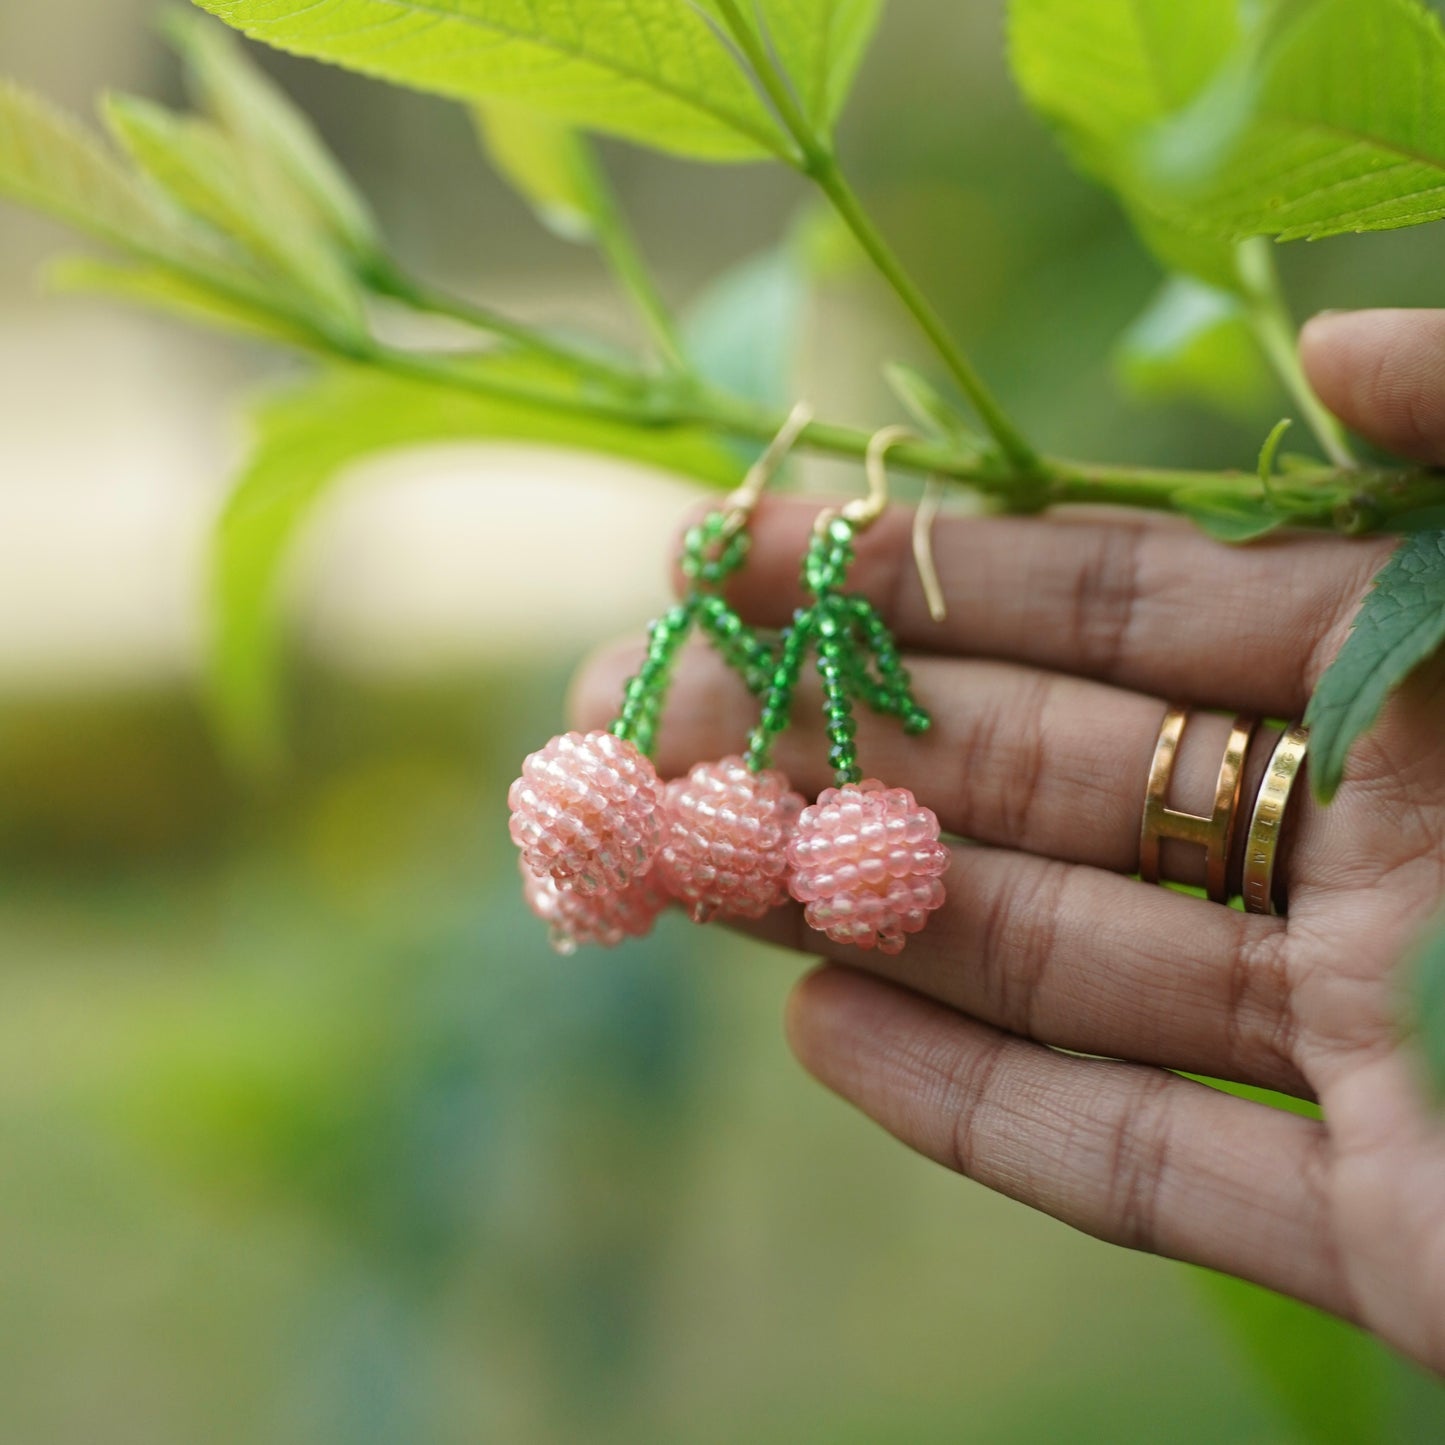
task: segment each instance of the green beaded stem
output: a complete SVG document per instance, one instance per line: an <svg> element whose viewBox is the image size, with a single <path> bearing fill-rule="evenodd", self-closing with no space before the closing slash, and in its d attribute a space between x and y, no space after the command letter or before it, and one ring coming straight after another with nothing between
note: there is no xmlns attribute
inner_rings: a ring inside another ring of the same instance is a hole
<svg viewBox="0 0 1445 1445"><path fill-rule="evenodd" d="M762 697L769 686L776 661L774 651L754 630L747 626L722 597L708 594L701 597L698 616L698 624L727 664L739 675L754 696Z"/></svg>
<svg viewBox="0 0 1445 1445"><path fill-rule="evenodd" d="M764 709L758 725L751 737L747 760L750 770L757 774L769 767L774 741L790 725L793 701L812 638L811 626L797 621L784 635L777 664L770 676L767 689L763 695ZM807 615L799 612L798 619Z"/></svg>
<svg viewBox="0 0 1445 1445"><path fill-rule="evenodd" d="M816 665L822 685L830 761L838 787L859 782L862 776L857 757L854 705L859 702L878 714L898 718L910 734L923 733L932 721L917 701L891 631L868 600L841 591L854 558L855 527L844 518L835 518L815 537L804 564L803 579L814 603L797 613L783 638L781 651L766 692L762 719L753 735L748 756L749 767L756 772L768 767L776 739L790 721L794 698L809 651L816 650Z"/></svg>
<svg viewBox="0 0 1445 1445"><path fill-rule="evenodd" d="M911 676L903 663L893 634L868 600L860 597L846 599L872 653L878 674L876 678L869 675L863 665L862 679L865 686L875 691L881 700L874 710L898 717L909 735L921 735L932 727L931 717L917 702L913 694Z"/></svg>
<svg viewBox="0 0 1445 1445"><path fill-rule="evenodd" d="M647 655L640 670L625 686L621 710L610 731L632 744L651 757L676 660L694 627L702 632L755 696L763 696L770 686L775 664L774 652L715 590L745 563L750 547L750 536L726 513L713 513L686 533L681 568L692 585L685 600L651 626Z"/></svg>

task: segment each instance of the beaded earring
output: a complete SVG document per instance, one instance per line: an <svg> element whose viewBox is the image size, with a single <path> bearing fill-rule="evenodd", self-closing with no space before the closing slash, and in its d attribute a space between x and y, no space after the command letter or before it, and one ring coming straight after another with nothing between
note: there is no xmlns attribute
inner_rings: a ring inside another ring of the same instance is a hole
<svg viewBox="0 0 1445 1445"><path fill-rule="evenodd" d="M786 899L786 845L804 802L777 773L750 774L734 758L693 772L682 786L664 787L652 761L658 727L677 656L694 629L703 635L755 696L767 691L774 668L774 647L740 619L720 590L745 562L750 548L749 524L759 500L813 417L809 407L798 405L782 431L720 510L710 514L684 537L682 569L690 584L686 598L651 626L646 660L625 687L619 716L608 731L563 734L527 758L509 793L511 838L520 851L524 895L533 912L548 925L553 946L565 953L587 943L607 947L648 933L660 912L673 900L683 901L699 922L722 910L753 918Z"/></svg>
<svg viewBox="0 0 1445 1445"><path fill-rule="evenodd" d="M747 758L752 769L766 767L776 737L786 728L808 651L815 649L835 784L801 814L789 846L790 892L804 907L808 925L836 942L896 955L946 899L942 877L951 862L935 813L919 804L911 791L862 777L856 746L855 702L900 721L907 735L925 734L933 722L917 700L892 632L869 600L842 590L855 557L855 538L878 520L888 503L886 456L909 435L896 428L875 435L868 452L869 497L819 517L802 573L811 600L783 635L780 662ZM925 567L924 531L915 532L915 551L935 618L942 612L930 561Z"/></svg>
<svg viewBox="0 0 1445 1445"><path fill-rule="evenodd" d="M743 622L718 590L747 560L750 518L763 491L811 418L802 406L723 511L710 515L684 539L683 569L691 584L686 598L652 627L646 662L625 688L620 716L609 732L564 734L528 758L510 793L512 838L520 849L526 901L549 926L554 946L567 953L586 943L609 946L646 933L669 902L680 902L699 923L718 915L756 920L791 896L804 904L808 924L838 943L896 954L945 899L941 879L950 859L935 816L906 790L863 779L857 756L854 703L899 720L910 736L930 728L888 626L866 598L843 591L857 536L881 516L888 501L886 454L907 435L895 429L879 433L868 449L869 497L820 517L802 570L809 601L779 638L767 639ZM684 777L663 786L650 759L674 663L683 643L697 628L761 702L762 714L744 755L698 764ZM816 653L835 784L811 806L770 763L774 744L789 724L808 654Z"/></svg>

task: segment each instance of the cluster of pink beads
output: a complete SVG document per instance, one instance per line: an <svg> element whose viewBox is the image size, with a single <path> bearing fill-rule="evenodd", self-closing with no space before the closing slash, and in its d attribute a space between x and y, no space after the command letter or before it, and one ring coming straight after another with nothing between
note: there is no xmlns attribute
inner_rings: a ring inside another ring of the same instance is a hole
<svg viewBox="0 0 1445 1445"><path fill-rule="evenodd" d="M922 931L930 914L944 903L943 879L951 854L940 840L940 828L934 812L918 805L911 792L870 781L822 793L817 803L804 811L789 849L792 894L804 907L808 924L835 942L892 955L902 951L908 935Z"/></svg>
<svg viewBox="0 0 1445 1445"><path fill-rule="evenodd" d="M528 758L510 793L511 835L520 850L526 900L548 927L555 947L567 953L586 943L607 947L647 933L664 907L676 900L699 922L721 915L756 920L792 896L807 905L808 922L836 941L895 953L944 900L940 879L948 860L936 818L907 791L872 782L826 792L812 808L776 770L753 774L739 756L700 765L664 788L652 764L635 746L608 733L565 734Z"/></svg>
<svg viewBox="0 0 1445 1445"><path fill-rule="evenodd" d="M686 906L697 923L721 914L757 920L787 899L787 848L806 803L780 771L751 772L741 757L730 757L718 762L698 765L667 788L657 869L671 894Z"/></svg>

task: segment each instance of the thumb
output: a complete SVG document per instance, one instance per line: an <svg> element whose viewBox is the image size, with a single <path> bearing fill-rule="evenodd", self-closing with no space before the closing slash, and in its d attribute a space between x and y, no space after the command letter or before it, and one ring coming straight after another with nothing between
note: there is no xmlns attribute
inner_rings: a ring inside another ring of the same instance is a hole
<svg viewBox="0 0 1445 1445"><path fill-rule="evenodd" d="M1305 371L1322 400L1352 430L1391 453L1432 464L1445 462L1445 310L1400 310L1329 313L1313 318L1302 331L1300 350Z"/></svg>

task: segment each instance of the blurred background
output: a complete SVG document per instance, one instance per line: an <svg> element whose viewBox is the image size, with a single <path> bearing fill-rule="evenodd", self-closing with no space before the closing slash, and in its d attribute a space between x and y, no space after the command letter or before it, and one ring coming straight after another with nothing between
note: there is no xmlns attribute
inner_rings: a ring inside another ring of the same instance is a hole
<svg viewBox="0 0 1445 1445"><path fill-rule="evenodd" d="M228 772L198 700L206 536L245 441L236 401L292 363L95 302L41 298L36 267L68 239L9 208L0 213L0 1445L444 1442L905 1442L1439 1440L1441 1393L1340 1328L1173 1265L1109 1250L915 1159L807 1081L786 1056L778 1018L799 963L672 920L643 946L559 960L519 905L503 795L521 756L560 727L568 671L592 645L641 626L665 598L666 551L689 492L664 477L533 448L434 448L358 467L311 528L291 574L293 763L282 784L261 792ZM1109 361L1158 279L1106 198L1075 178L1008 84L998 0L896 0L851 109L843 153L880 218L1029 430L1048 448L1125 460L1247 465L1284 403L1267 393L1226 415L1131 399ZM262 61L319 121L415 269L525 316L627 332L593 257L547 236L483 162L459 109L267 53ZM684 309L714 275L772 242L798 215L798 185L765 169L709 170L608 147L608 162L669 297ZM0 0L0 70L82 111L108 86L180 101L175 65L151 29L151 0ZM885 297L845 277L818 298L806 360L807 392L830 415L893 420L877 363L921 356ZM1282 260L1299 308L1440 302L1437 235L1427 231L1293 249Z"/></svg>

